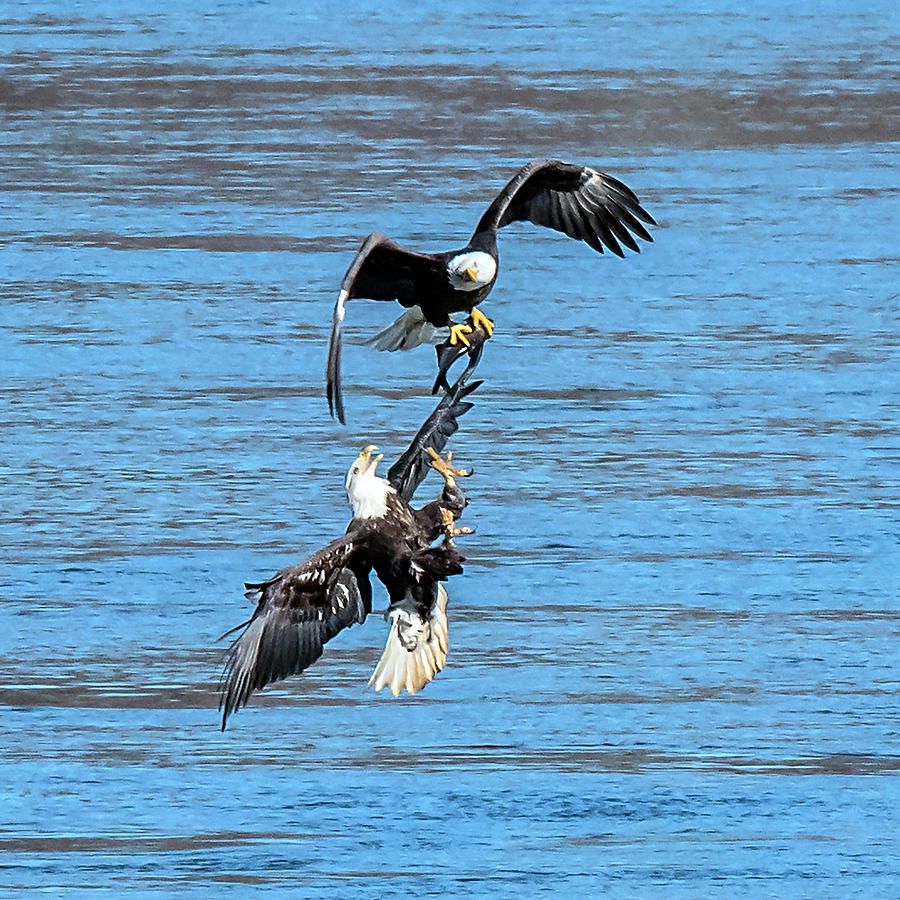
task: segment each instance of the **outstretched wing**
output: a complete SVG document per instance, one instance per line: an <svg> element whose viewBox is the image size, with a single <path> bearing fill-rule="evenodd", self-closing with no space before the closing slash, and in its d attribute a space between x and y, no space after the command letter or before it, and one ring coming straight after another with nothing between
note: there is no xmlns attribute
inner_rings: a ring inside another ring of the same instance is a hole
<svg viewBox="0 0 900 900"><path fill-rule="evenodd" d="M371 588L364 550L360 546L361 534L349 532L300 564L283 569L266 582L246 585L248 598L257 601L257 607L243 631L228 650L220 685L220 704L223 731L229 715L247 703L252 693L270 683L304 671L321 656L325 643L345 628L364 620L371 609Z"/></svg>
<svg viewBox="0 0 900 900"><path fill-rule="evenodd" d="M478 381L466 386L465 379L471 372L467 368L453 386L445 394L413 439L409 447L388 471L387 479L403 499L410 503L416 490L427 474L430 464L430 457L427 451L430 447L440 454L449 439L459 428L458 419L474 405L465 399L484 382Z"/></svg>
<svg viewBox="0 0 900 900"><path fill-rule="evenodd" d="M515 221L527 220L539 225L551 228L583 241L602 254L604 246L620 257L625 255L620 243L637 253L640 249L633 235L652 242L652 237L641 222L655 226L655 221L642 207L633 191L615 178L590 168L554 160L534 160L523 167L508 183L489 207L478 224L475 234L497 229Z"/></svg>
<svg viewBox="0 0 900 900"><path fill-rule="evenodd" d="M340 370L343 324L347 299L362 298L384 301L396 300L408 308L418 303L421 297L428 297L444 279L443 267L438 257L407 250L380 233L374 232L365 239L342 280L340 292L333 313L333 324L329 346L326 375L327 395L330 412L345 424Z"/></svg>

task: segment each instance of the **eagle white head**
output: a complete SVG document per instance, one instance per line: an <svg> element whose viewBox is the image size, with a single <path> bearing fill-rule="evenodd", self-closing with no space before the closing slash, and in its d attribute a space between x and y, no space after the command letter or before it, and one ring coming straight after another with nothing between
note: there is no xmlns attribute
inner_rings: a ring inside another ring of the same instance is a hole
<svg viewBox="0 0 900 900"><path fill-rule="evenodd" d="M376 475L376 468L384 454L375 454L378 448L374 445L367 445L361 452L348 471L346 482L348 498L355 518L375 518L384 516L387 511L387 495L395 490L387 480Z"/></svg>
<svg viewBox="0 0 900 900"><path fill-rule="evenodd" d="M480 251L469 251L453 257L448 264L447 268L448 278L452 287L457 290L472 291L489 285L495 278L497 271L497 263L490 254Z"/></svg>

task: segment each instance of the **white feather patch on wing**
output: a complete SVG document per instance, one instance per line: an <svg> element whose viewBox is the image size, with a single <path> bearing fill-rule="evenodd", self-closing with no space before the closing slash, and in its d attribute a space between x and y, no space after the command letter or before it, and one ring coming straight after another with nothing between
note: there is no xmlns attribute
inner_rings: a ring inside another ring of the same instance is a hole
<svg viewBox="0 0 900 900"><path fill-rule="evenodd" d="M405 688L412 695L429 683L444 666L449 646L448 621L446 610L448 595L443 585L439 583L435 603L427 620L423 620L410 611L399 608L390 612L391 628L381 657L368 682L377 692L387 686L395 697Z"/></svg>
<svg viewBox="0 0 900 900"><path fill-rule="evenodd" d="M425 320L421 307L417 305L405 311L390 325L367 340L365 344L372 345L379 351L407 350L426 343L436 344L445 339L449 334L449 329L436 327Z"/></svg>
<svg viewBox="0 0 900 900"><path fill-rule="evenodd" d="M338 324L342 323L345 317L346 302L349 296L347 289L342 289L339 294L339 297L333 313L333 323Z"/></svg>

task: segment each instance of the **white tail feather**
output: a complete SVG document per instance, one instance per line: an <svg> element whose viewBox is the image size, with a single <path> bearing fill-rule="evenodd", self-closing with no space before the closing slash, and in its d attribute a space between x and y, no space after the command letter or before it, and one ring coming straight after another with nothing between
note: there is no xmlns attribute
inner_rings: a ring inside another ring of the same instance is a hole
<svg viewBox="0 0 900 900"><path fill-rule="evenodd" d="M425 343L437 343L444 339L449 332L447 328L438 328L425 320L421 307L416 305L407 310L402 314L390 325L366 341L367 344L372 345L379 351L388 351L407 350Z"/></svg>
<svg viewBox="0 0 900 900"><path fill-rule="evenodd" d="M390 613L391 628L381 657L368 682L377 692L387 686L395 697L405 688L410 694L414 694L432 680L445 664L448 648L448 620L446 612L448 596L443 585L439 583L436 601L427 620L423 620L403 609L396 609Z"/></svg>

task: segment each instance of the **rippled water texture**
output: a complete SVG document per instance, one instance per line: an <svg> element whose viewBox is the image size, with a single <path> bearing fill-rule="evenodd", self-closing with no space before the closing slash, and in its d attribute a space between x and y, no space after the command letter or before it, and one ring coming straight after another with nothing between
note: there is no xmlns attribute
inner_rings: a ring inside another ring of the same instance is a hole
<svg viewBox="0 0 900 900"><path fill-rule="evenodd" d="M898 691L898 358L898 154L900 23L891 3L709 5L522 3L489 7L467 1L303 12L286 3L185 5L162 16L136 3L4 4L0 13L0 345L3 515L0 519L0 854L4 895L238 897L514 896L707 897L888 897L900 894ZM523 161L541 154L595 164L628 182L660 223L652 245L623 261L527 225L503 231L499 284L484 308L498 323L479 372L486 381L452 448L471 467L467 573L452 582L449 667L419 696L395 700L363 690L385 634L377 617L337 638L309 674L263 692L220 733L214 692L224 632L248 616L241 582L263 578L341 533L348 519L342 476L361 444L374 442L395 459L431 406L432 351L379 355L359 342L397 309L361 301L349 305L346 430L328 418L322 380L335 289L362 236L376 228L423 250L461 245L493 194Z"/></svg>

